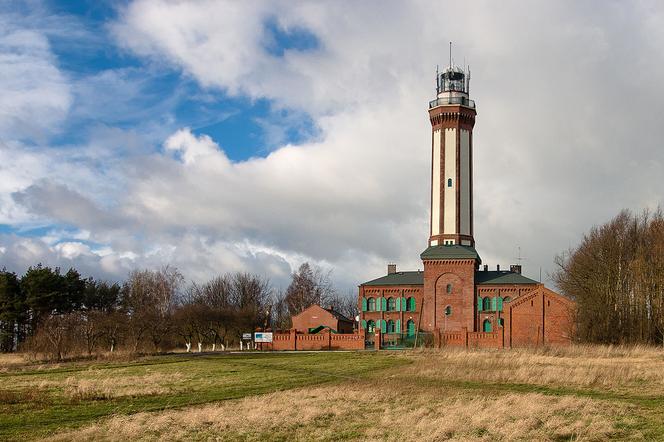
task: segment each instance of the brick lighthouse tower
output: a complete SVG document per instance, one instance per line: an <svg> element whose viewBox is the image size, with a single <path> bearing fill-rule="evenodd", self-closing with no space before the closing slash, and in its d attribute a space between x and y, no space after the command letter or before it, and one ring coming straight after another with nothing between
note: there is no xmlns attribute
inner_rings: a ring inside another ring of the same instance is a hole
<svg viewBox="0 0 664 442"><path fill-rule="evenodd" d="M475 310L474 277L481 260L474 247L473 225L472 168L473 129L476 113L474 101L469 99L470 71L454 66L450 63L449 67L436 76L436 98L429 103L429 117L432 127L431 207L429 247L421 254L424 270L423 328L429 329L458 330L464 328L475 330Z"/></svg>
<svg viewBox="0 0 664 442"><path fill-rule="evenodd" d="M429 103L429 116L432 128L431 224L429 246L459 244L474 247L473 230L472 167L472 133L476 114L474 101L469 99L469 90L470 72L450 65L442 74L438 74L436 87L437 97Z"/></svg>

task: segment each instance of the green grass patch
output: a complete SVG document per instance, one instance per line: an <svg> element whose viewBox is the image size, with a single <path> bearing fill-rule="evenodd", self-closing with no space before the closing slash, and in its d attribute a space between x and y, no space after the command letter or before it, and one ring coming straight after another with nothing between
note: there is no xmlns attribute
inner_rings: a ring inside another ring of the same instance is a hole
<svg viewBox="0 0 664 442"><path fill-rule="evenodd" d="M111 415L163 410L232 399L330 382L341 382L351 379L360 379L375 371L407 363L407 359L399 356L377 353L302 353L296 354L199 355L169 355L133 363L84 364L52 369L0 374L0 398L7 397L11 401L0 401L0 440L30 439L44 436L63 429L78 427Z"/></svg>

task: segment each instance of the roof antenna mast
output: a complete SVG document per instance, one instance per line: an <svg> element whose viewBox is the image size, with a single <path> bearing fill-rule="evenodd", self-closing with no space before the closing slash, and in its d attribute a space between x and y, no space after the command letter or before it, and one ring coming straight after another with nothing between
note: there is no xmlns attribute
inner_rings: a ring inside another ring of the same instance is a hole
<svg viewBox="0 0 664 442"><path fill-rule="evenodd" d="M450 40L449 45L449 67L452 68L452 43Z"/></svg>

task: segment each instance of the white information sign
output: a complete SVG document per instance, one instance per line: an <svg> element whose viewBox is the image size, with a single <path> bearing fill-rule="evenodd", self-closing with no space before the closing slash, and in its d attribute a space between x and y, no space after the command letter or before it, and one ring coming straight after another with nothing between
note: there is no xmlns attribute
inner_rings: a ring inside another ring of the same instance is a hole
<svg viewBox="0 0 664 442"><path fill-rule="evenodd" d="M271 343L273 340L273 336L272 332L255 332L254 335L254 341L257 343Z"/></svg>
<svg viewBox="0 0 664 442"><path fill-rule="evenodd" d="M245 340L251 340L252 338L252 333L243 333L242 335L242 339Z"/></svg>

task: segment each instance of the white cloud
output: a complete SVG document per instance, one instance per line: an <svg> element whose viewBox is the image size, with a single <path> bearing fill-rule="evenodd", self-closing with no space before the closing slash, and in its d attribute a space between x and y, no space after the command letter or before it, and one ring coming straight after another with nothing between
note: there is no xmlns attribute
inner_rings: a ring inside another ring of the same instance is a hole
<svg viewBox="0 0 664 442"><path fill-rule="evenodd" d="M67 80L57 67L47 39L44 35L36 31L25 29L17 29L0 16L0 135L5 139L25 138L43 140L48 133L58 129L59 124L66 118L72 101Z"/></svg>
<svg viewBox="0 0 664 442"><path fill-rule="evenodd" d="M63 242L56 244L53 248L56 252L60 254L63 258L71 260L80 256L88 256L92 254L89 246L85 244L78 242Z"/></svg>
<svg viewBox="0 0 664 442"><path fill-rule="evenodd" d="M430 130L425 107L433 94L433 69L447 59L447 41L455 40L457 63L464 55L472 66L471 93L479 105L474 140L475 227L478 250L489 264L514 262L520 245L529 277L552 268L553 255L573 244L591 224L603 222L623 207L638 208L662 202L660 141L664 135L657 118L664 112L664 90L658 85L664 73L664 58L653 42L661 40L662 11L639 4L626 9L610 5L599 9L574 2L549 3L490 2L432 8L430 2L331 3L189 2L142 0L129 3L111 29L122 46L158 65L175 66L207 88L220 89L309 114L319 131L317 138L298 146L278 145L267 157L232 163L214 139L182 128L163 138L163 152L129 148L141 142L126 132L107 129L97 131L93 140L65 157L44 152L22 152L18 144L4 155L19 162L0 171L11 179L0 190L16 194L0 204L0 218L14 221L28 217L62 222L90 232L86 240L99 244L85 264L82 249L68 251L71 260L120 278L132 267L174 264L195 280L235 270L263 273L284 284L291 268L309 259L334 269L336 278L347 287L383 273L386 261L397 261L400 268L421 268L417 255L425 247L428 231ZM265 47L270 19L285 31L295 28L307 29L320 41L317 49L272 55ZM4 239L2 245L20 263L45 257L56 262L64 257L40 241ZM78 91L127 84L126 77L109 75L91 79ZM123 105L106 90L103 102ZM82 108L93 109L92 99Z"/></svg>

